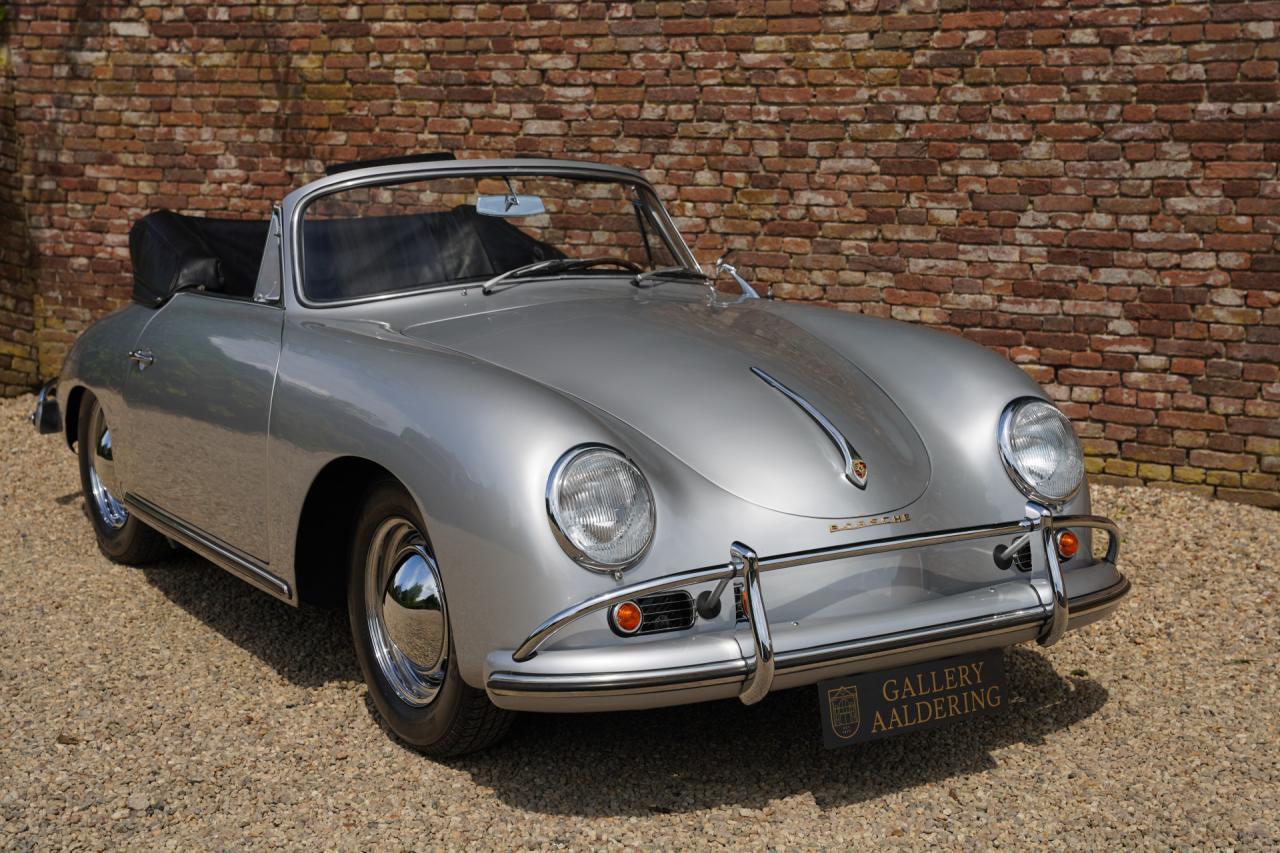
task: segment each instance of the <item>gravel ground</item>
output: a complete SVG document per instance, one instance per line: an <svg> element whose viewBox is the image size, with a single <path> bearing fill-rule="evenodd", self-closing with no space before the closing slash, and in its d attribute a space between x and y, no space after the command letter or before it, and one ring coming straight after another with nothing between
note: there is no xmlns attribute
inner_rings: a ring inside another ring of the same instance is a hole
<svg viewBox="0 0 1280 853"><path fill-rule="evenodd" d="M1095 489L1097 509L1121 521L1126 538L1121 560L1136 589L1114 618L1044 650L1026 645L1007 653L1012 700L1004 713L955 726L829 753L821 748L814 690L779 693L751 710L733 701L653 712L586 716L523 716L506 742L488 753L447 762L431 761L399 745L376 721L357 669L343 614L289 608L191 555L141 570L111 564L99 555L83 512L74 457L56 438L39 438L26 422L30 397L0 402L0 844L13 848L224 848L298 846L339 849L473 847L887 847L1087 846L1276 848L1280 843L1279 513L1153 490Z"/></svg>

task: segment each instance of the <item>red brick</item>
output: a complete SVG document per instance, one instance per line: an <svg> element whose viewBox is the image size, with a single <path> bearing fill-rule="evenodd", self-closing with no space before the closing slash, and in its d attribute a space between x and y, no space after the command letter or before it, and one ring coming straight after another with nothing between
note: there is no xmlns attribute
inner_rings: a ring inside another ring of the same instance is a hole
<svg viewBox="0 0 1280 853"><path fill-rule="evenodd" d="M347 5L325 0L284 16L264 5L178 2L137 28L88 14L71 22L67 4L19 2L5 23L12 74L0 90L0 341L0 393L14 393L53 373L86 323L128 300L128 224L154 206L257 219L319 163L445 147L468 156L532 155L602 159L642 170L659 186L701 258L735 243L751 276L789 298L933 325L991 347L1049 386L1114 481L1173 478L1183 485L1265 505L1280 489L1280 454L1266 448L1280 419L1280 174L1280 122L1264 111L1280 99L1280 51L1271 32L1280 3L1107 4L885 3L848 15L817 1L633 5L615 17L603 5ZM274 41L266 53L242 45L269 29ZM287 50L287 67L261 60Z"/></svg>

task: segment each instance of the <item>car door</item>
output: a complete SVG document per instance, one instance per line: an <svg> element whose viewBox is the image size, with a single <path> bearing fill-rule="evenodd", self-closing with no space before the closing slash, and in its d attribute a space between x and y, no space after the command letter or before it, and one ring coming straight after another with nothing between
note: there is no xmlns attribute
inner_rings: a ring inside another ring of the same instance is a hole
<svg viewBox="0 0 1280 853"><path fill-rule="evenodd" d="M184 290L160 307L142 331L134 349L124 391L128 425L128 492L202 533L264 563L269 562L267 510L270 497L267 460L270 406L281 344L283 309L277 304Z"/></svg>

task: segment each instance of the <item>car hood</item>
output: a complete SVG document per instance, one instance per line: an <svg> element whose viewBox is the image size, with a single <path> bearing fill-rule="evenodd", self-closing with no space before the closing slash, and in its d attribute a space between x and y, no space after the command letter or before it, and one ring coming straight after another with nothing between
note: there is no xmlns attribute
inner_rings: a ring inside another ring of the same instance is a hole
<svg viewBox="0 0 1280 853"><path fill-rule="evenodd" d="M747 501L780 512L821 518L843 518L878 515L905 507L922 495L930 480L928 452L913 426L880 386L818 338L788 321L763 300L716 307L702 300L641 296L632 298L589 298L529 304L408 326L401 333L491 362L599 408L638 430L715 484ZM829 435L794 400L762 379L752 368L762 370L809 403L840 431L868 466L865 490L845 478L843 459Z"/></svg>

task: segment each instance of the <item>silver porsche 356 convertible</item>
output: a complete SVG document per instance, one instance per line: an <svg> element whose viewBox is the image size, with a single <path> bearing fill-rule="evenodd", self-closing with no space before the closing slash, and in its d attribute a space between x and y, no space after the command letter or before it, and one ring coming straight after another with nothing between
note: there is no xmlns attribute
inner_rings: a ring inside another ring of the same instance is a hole
<svg viewBox="0 0 1280 853"><path fill-rule="evenodd" d="M1130 586L1116 568L1116 525L1091 513L1080 447L1069 422L1021 369L963 339L910 325L761 298L727 261L704 273L650 186L638 172L593 163L530 159L463 160L434 156L345 165L287 195L267 223L152 213L131 229L134 301L86 330L38 401L34 424L77 448L86 503L102 552L115 561L138 565L184 546L288 603L346 601L357 655L374 702L395 734L431 755L462 754L501 738L515 712L639 709L735 697L751 705L776 690L816 684L826 740L849 743L972 715L1002 704L1001 648L1033 640L1045 645L1113 610Z"/></svg>

